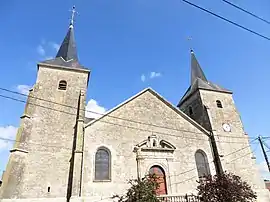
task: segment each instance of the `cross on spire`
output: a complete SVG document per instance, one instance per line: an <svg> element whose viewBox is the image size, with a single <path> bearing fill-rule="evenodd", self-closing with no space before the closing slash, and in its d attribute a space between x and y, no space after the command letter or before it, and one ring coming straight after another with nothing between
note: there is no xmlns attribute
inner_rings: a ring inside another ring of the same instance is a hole
<svg viewBox="0 0 270 202"><path fill-rule="evenodd" d="M69 26L68 31L63 41L62 42L60 47L57 53L55 58L50 60L47 60L43 63L54 65L68 67L73 68L77 68L84 69L84 67L80 65L78 58L77 50L74 35L74 19L76 14L78 14L78 13L75 9L75 5L74 7L73 5L72 10L70 10L71 14L71 18L69 20Z"/></svg>
<svg viewBox="0 0 270 202"><path fill-rule="evenodd" d="M190 35L187 39L188 42L190 47L189 46L190 50L191 52L193 50L192 45L192 37Z"/></svg>
<svg viewBox="0 0 270 202"><path fill-rule="evenodd" d="M75 6L73 6L71 11L72 13L70 23L70 27L73 28L75 15L77 12L75 8Z"/></svg>
<svg viewBox="0 0 270 202"><path fill-rule="evenodd" d="M70 23L68 31L60 47L56 56L56 58L60 58L61 57L65 62L73 60L74 61L78 61L78 59L76 45L74 37L74 29L73 29L75 14L77 13L75 9L75 6L73 6L71 11L72 13L70 21Z"/></svg>

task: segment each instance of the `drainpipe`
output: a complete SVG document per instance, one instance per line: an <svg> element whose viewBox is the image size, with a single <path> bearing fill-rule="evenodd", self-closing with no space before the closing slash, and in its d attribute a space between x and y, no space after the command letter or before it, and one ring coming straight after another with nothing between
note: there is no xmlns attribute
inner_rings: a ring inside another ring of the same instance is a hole
<svg viewBox="0 0 270 202"><path fill-rule="evenodd" d="M223 170L219 154L215 138L215 130L213 130L212 118L211 113L209 107L205 106L206 114L207 114L210 125L210 142L212 149L214 158L214 162L217 175L219 175L223 174Z"/></svg>

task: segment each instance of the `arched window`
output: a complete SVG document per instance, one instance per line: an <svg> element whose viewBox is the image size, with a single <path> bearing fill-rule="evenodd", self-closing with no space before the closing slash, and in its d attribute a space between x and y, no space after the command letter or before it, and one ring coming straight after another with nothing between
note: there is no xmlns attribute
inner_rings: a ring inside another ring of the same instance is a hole
<svg viewBox="0 0 270 202"><path fill-rule="evenodd" d="M164 170L159 166L155 165L156 166L152 166L149 171L150 174L155 174L155 175L157 179L157 183L159 183L159 186L155 191L157 195L163 195L167 194L166 178Z"/></svg>
<svg viewBox="0 0 270 202"><path fill-rule="evenodd" d="M191 106L189 108L189 115L193 115L193 110Z"/></svg>
<svg viewBox="0 0 270 202"><path fill-rule="evenodd" d="M95 156L95 180L110 180L111 178L111 156L110 152L107 148L103 147L102 147L98 149Z"/></svg>
<svg viewBox="0 0 270 202"><path fill-rule="evenodd" d="M208 162L207 156L205 152L201 150L199 150L195 153L195 157L196 165L197 169L199 178L210 175L210 170Z"/></svg>
<svg viewBox="0 0 270 202"><path fill-rule="evenodd" d="M222 104L220 100L216 100L217 107L219 108L223 108Z"/></svg>
<svg viewBox="0 0 270 202"><path fill-rule="evenodd" d="M66 90L67 86L67 82L65 80L61 80L59 83L58 89L61 90Z"/></svg>

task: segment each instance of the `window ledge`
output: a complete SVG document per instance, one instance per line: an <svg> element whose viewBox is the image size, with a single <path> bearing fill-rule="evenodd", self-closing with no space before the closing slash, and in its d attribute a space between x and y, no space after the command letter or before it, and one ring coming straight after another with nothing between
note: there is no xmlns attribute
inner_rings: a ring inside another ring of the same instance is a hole
<svg viewBox="0 0 270 202"><path fill-rule="evenodd" d="M93 180L93 182L111 182L111 180Z"/></svg>

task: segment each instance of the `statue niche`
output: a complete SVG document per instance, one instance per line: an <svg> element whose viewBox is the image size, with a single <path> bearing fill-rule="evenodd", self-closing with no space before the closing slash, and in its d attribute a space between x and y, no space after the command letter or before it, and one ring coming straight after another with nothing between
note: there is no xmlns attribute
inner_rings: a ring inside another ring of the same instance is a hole
<svg viewBox="0 0 270 202"><path fill-rule="evenodd" d="M163 140L159 140L159 138L155 135L149 135L146 140L143 141L135 146L134 151L139 151L137 150L144 151L155 151L164 152L168 152L172 153L176 148L176 147L167 141L162 139Z"/></svg>

